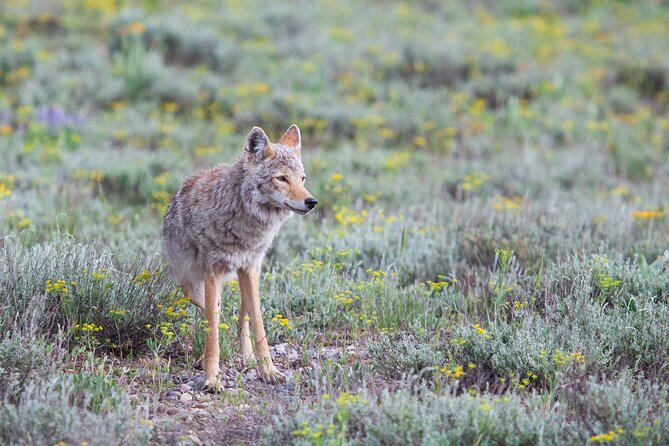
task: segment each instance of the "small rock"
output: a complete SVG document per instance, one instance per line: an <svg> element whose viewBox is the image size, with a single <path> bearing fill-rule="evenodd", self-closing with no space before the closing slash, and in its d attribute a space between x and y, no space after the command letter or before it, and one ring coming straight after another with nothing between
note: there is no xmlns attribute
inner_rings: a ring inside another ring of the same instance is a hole
<svg viewBox="0 0 669 446"><path fill-rule="evenodd" d="M340 348L336 347L324 347L320 350L320 354L325 357L325 359L337 360L341 359L342 353Z"/></svg>
<svg viewBox="0 0 669 446"><path fill-rule="evenodd" d="M203 442L199 439L195 433L192 433L185 438L191 442L189 443L197 446L199 446L203 445Z"/></svg>
<svg viewBox="0 0 669 446"><path fill-rule="evenodd" d="M191 402L193 398L191 394L187 393L183 393L179 399L183 403Z"/></svg>
<svg viewBox="0 0 669 446"><path fill-rule="evenodd" d="M282 343L274 346L274 350L277 355L282 355L282 356L287 354L287 343Z"/></svg>
<svg viewBox="0 0 669 446"><path fill-rule="evenodd" d="M191 385L187 384L181 384L180 389L179 387L180 392L185 393L190 391L194 388Z"/></svg>
<svg viewBox="0 0 669 446"><path fill-rule="evenodd" d="M299 361L300 357L299 353L295 350L291 350L289 354L288 352L287 359L288 361L293 362Z"/></svg>
<svg viewBox="0 0 669 446"><path fill-rule="evenodd" d="M167 400L171 401L175 401L179 400L179 397L175 395L168 395L167 398Z"/></svg>
<svg viewBox="0 0 669 446"><path fill-rule="evenodd" d="M175 390L169 391L167 395L169 399L170 396L176 396L174 397L179 398L181 396L182 392Z"/></svg>
<svg viewBox="0 0 669 446"><path fill-rule="evenodd" d="M310 363L311 369L317 372L320 372L321 368L321 364L317 361L315 360L311 360Z"/></svg>

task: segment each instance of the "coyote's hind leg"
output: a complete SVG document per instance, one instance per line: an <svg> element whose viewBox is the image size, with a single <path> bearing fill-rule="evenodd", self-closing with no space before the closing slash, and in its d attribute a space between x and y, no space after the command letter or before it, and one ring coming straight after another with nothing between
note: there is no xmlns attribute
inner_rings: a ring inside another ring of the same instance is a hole
<svg viewBox="0 0 669 446"><path fill-rule="evenodd" d="M253 332L258 362L258 372L263 381L268 382L276 383L285 379L285 375L278 370L273 364L270 355L266 334L263 323L259 293L259 267L251 267L238 270L238 275L242 300L249 315L251 328Z"/></svg>
<svg viewBox="0 0 669 446"><path fill-rule="evenodd" d="M255 361L255 356L253 352L253 347L250 329L250 317L248 305L246 299L242 298L240 307L239 318L237 322L238 337L240 342L240 352L242 356L242 362L245 367Z"/></svg>
<svg viewBox="0 0 669 446"><path fill-rule="evenodd" d="M205 339L204 363L205 377L204 389L216 392L220 391L220 384L218 378L220 369L219 364L220 353L219 344L219 329L221 280L213 275L208 275L204 284L204 301L205 316L207 324L207 331Z"/></svg>

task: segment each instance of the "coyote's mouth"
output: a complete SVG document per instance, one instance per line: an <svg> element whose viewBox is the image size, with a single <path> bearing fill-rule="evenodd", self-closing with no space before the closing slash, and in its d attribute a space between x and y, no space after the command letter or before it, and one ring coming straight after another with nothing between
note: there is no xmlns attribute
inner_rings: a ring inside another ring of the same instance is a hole
<svg viewBox="0 0 669 446"><path fill-rule="evenodd" d="M294 212L301 215L305 215L309 213L312 210L310 209L298 208L288 205L289 209Z"/></svg>

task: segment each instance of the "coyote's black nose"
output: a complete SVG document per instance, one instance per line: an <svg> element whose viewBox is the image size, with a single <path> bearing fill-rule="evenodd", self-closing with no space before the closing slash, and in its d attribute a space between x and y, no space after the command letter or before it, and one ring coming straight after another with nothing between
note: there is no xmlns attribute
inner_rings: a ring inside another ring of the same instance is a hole
<svg viewBox="0 0 669 446"><path fill-rule="evenodd" d="M313 209L316 205L319 202L314 198L313 197L305 200L305 204L309 209Z"/></svg>

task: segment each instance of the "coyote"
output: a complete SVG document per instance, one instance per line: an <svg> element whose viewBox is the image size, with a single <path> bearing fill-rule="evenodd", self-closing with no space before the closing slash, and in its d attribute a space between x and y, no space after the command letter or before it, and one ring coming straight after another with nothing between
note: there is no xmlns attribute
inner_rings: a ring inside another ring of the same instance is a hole
<svg viewBox="0 0 669 446"><path fill-rule="evenodd" d="M246 137L243 154L231 165L220 165L194 174L186 179L172 198L164 220L163 231L164 253L171 272L179 281L184 292L198 308L203 309L208 326L203 361L205 373L205 390L219 391L219 315L221 288L225 275L237 273L241 292L241 305L237 326L244 365L255 361L250 331L253 330L259 375L265 381L276 383L286 377L272 364L262 317L259 294L259 276L262 259L282 224L293 212L304 215L313 210L318 202L304 186L306 177L301 159L301 136L298 125L292 124L278 143L272 143L261 128L255 126Z"/></svg>

